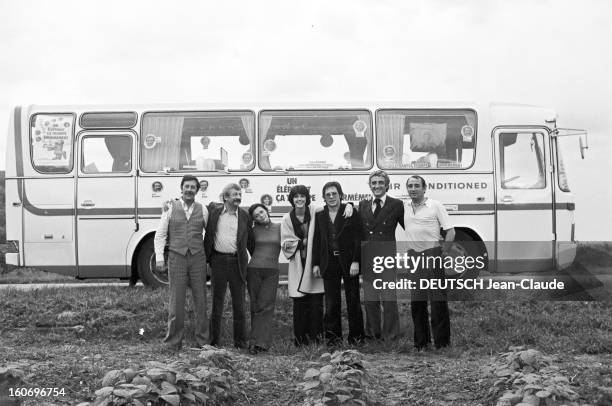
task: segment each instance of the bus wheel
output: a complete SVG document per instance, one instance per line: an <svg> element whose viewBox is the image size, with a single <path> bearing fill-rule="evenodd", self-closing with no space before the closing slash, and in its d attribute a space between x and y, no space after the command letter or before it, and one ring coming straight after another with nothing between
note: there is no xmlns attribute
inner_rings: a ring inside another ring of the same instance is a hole
<svg viewBox="0 0 612 406"><path fill-rule="evenodd" d="M137 265L139 275L145 286L153 288L168 286L168 262L166 259L163 271L159 272L156 269L156 258L154 250L153 238L149 238L142 246L138 254Z"/></svg>
<svg viewBox="0 0 612 406"><path fill-rule="evenodd" d="M481 271L486 271L488 268L488 257L485 245L482 241L476 240L463 230L456 230L455 239L450 249L449 256L456 258L462 257L465 258L469 257L474 258L472 265L469 269L465 266L457 265L458 261L456 259L454 269L449 268L445 268L445 273L447 277L469 279L478 277ZM478 265L478 264L484 262L484 267ZM478 257L482 258L477 263L476 261Z"/></svg>

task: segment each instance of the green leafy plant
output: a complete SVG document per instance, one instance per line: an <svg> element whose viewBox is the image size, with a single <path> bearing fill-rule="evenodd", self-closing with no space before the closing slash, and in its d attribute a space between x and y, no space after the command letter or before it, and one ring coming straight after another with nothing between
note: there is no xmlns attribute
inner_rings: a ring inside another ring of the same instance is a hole
<svg viewBox="0 0 612 406"><path fill-rule="evenodd" d="M332 354L326 353L321 356L321 361L327 363L320 368L310 368L305 372L303 380L298 386L312 396L313 405L367 405L369 401L366 390L369 379L362 356L358 351L352 350L337 351Z"/></svg>

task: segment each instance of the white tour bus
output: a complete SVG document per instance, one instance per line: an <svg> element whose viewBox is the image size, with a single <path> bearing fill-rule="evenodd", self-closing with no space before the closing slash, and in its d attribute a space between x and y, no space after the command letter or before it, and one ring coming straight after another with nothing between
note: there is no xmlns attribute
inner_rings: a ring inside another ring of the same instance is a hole
<svg viewBox="0 0 612 406"><path fill-rule="evenodd" d="M7 141L6 178L6 233L10 249L6 256L6 265L35 267L80 278L141 278L146 285L157 286L167 282L167 274L154 272L153 238L164 201L180 196L180 178L187 173L197 176L202 186L197 198L201 203L218 202L223 186L232 182L242 185L243 207L261 201L271 207L272 217L278 219L291 208L287 199L290 188L297 184L309 185L314 205L322 205L321 188L329 180L339 181L344 189L344 200L354 202L370 198L367 175L378 168L387 171L391 179L389 195L408 200L405 184L411 174L423 175L428 185L428 196L445 203L457 231L457 249L471 255L488 255L490 272L549 270L566 266L575 256L574 199L568 185L558 138L563 135L580 135L581 153L586 147L586 132L556 128L556 112L540 107L505 104L480 105L473 103L392 103L371 105L365 104L347 106L160 105L140 106L38 106L16 107L11 115Z"/></svg>

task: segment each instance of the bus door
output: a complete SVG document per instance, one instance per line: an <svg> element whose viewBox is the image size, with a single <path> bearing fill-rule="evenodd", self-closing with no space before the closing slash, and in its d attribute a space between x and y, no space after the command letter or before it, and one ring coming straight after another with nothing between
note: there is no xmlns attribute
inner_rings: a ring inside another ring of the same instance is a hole
<svg viewBox="0 0 612 406"><path fill-rule="evenodd" d="M136 174L135 155L135 135L131 132L90 131L80 133L78 139L79 159L78 164L76 221L77 237L77 257L80 277L129 277L129 267L126 263L126 248L131 236L136 230L135 178Z"/></svg>
<svg viewBox="0 0 612 406"><path fill-rule="evenodd" d="M494 132L496 164L496 253L498 272L527 272L551 270L554 264L554 242L552 189L550 172L549 139L545 129L522 129L498 129Z"/></svg>

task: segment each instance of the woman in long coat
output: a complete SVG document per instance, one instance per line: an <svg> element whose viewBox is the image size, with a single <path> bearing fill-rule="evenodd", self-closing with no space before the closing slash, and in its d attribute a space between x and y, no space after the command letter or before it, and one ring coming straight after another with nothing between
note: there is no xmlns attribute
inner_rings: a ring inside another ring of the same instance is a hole
<svg viewBox="0 0 612 406"><path fill-rule="evenodd" d="M312 244L314 233L314 227L315 209L310 205L311 201L309 189L303 185L295 185L289 193L289 201L293 209L283 217L281 224L281 248L283 253L289 261L288 274L288 294L293 300L293 313L294 341L297 346L320 342L323 337L323 297L324 291L322 278L314 277L312 270ZM349 218L352 214L352 205L349 209L345 211L345 216Z"/></svg>

